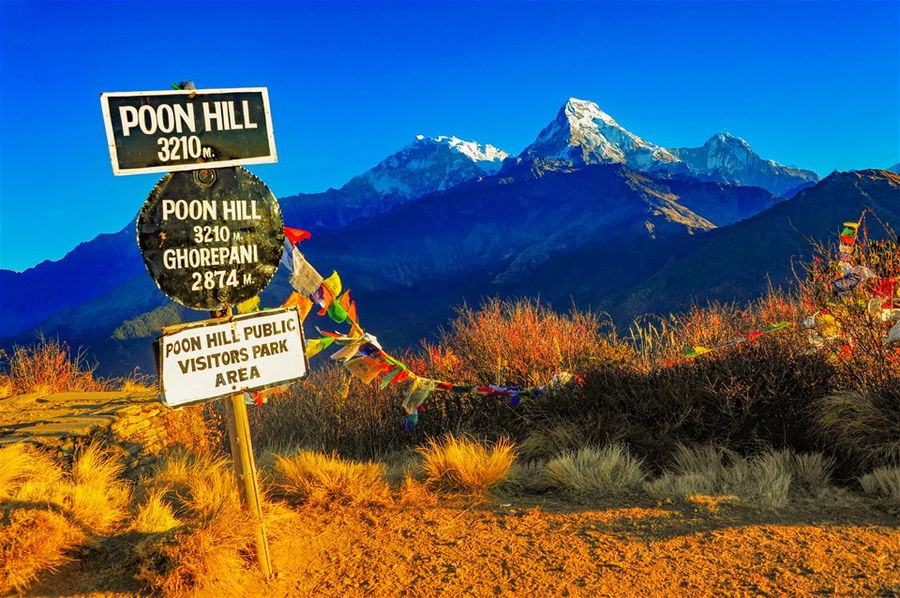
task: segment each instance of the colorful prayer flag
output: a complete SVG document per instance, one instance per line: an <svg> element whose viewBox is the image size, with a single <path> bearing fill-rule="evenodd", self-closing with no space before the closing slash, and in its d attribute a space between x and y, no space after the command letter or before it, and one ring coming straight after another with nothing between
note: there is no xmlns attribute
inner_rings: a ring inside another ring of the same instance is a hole
<svg viewBox="0 0 900 598"><path fill-rule="evenodd" d="M290 279L290 283L293 288L304 295L308 297L312 296L317 290L323 282L322 276L313 268L296 247L292 247L292 256L293 272Z"/></svg>
<svg viewBox="0 0 900 598"><path fill-rule="evenodd" d="M402 405L407 414L411 414L417 411L417 410L434 390L436 385L436 381L422 378L414 377L402 403Z"/></svg>
<svg viewBox="0 0 900 598"><path fill-rule="evenodd" d="M307 239L311 239L311 233L308 231L287 227L283 227L284 234L288 241L293 245L295 245L300 242Z"/></svg>
<svg viewBox="0 0 900 598"><path fill-rule="evenodd" d="M384 372L386 367L390 369L388 365L383 362L368 357L362 356L345 362L344 365L348 370L365 384L369 384L380 374Z"/></svg>
<svg viewBox="0 0 900 598"><path fill-rule="evenodd" d="M380 386L381 389L383 389L401 375L405 370L403 366L398 365L386 375L382 379Z"/></svg>
<svg viewBox="0 0 900 598"><path fill-rule="evenodd" d="M356 355L360 346L365 342L360 340L358 341L353 341L348 343L338 351L331 355L331 359L347 361Z"/></svg>
<svg viewBox="0 0 900 598"><path fill-rule="evenodd" d="M331 275L327 278L322 281L322 283L331 293L334 297L338 297L340 294L342 289L342 285L340 277L336 271L333 271Z"/></svg>
<svg viewBox="0 0 900 598"><path fill-rule="evenodd" d="M339 300L333 300L326 310L327 315L334 321L337 323L344 323L347 319L347 312Z"/></svg>
<svg viewBox="0 0 900 598"><path fill-rule="evenodd" d="M305 320L311 310L313 304L308 298L295 291L291 294L286 302L281 307L290 307L297 306L301 321Z"/></svg>
<svg viewBox="0 0 900 598"><path fill-rule="evenodd" d="M326 314L329 308L333 303L335 298L330 289L323 282L313 295L313 299L323 308L318 311L318 315L322 316Z"/></svg>
<svg viewBox="0 0 900 598"><path fill-rule="evenodd" d="M334 339L330 337L325 337L321 338L308 340L305 353L306 357L310 358L316 355L323 350L333 344Z"/></svg>
<svg viewBox="0 0 900 598"><path fill-rule="evenodd" d="M237 313L242 314L249 313L259 311L260 301L260 296L255 296L237 305Z"/></svg>
<svg viewBox="0 0 900 598"><path fill-rule="evenodd" d="M874 284L871 292L874 296L890 298L894 296L895 286L896 281L892 278L879 278Z"/></svg>

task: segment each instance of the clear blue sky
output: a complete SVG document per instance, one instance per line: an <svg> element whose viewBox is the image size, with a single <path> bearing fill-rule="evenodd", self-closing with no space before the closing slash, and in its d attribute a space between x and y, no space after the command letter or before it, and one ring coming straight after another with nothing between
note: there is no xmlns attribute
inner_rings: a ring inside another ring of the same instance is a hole
<svg viewBox="0 0 900 598"><path fill-rule="evenodd" d="M410 141L415 134L451 135L488 142L515 154L525 148L569 96L594 100L628 129L662 146L696 146L721 129L745 138L762 156L827 174L834 169L885 168L900 159L900 3L830 2L399 3L199 2L0 2L0 138L0 267L21 270L46 259L58 259L78 243L121 228L135 214L157 180L157 175L112 177L98 98L100 92L166 89L173 82L191 78L201 87L268 86L280 163L250 168L280 196L337 187Z"/></svg>

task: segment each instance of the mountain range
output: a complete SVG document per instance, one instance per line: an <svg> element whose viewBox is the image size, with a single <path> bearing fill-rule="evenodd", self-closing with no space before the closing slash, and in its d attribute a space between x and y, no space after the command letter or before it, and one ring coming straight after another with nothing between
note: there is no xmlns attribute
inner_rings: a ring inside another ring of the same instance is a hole
<svg viewBox="0 0 900 598"><path fill-rule="evenodd" d="M776 284L787 281L791 257L805 255L801 230L818 239L871 203L895 224L900 178L885 171L835 173L819 183L817 174L760 158L744 140L726 133L716 134L700 148L662 148L628 131L592 102L571 98L528 147L514 157L493 146L451 137L417 137L408 145L336 190L280 198L286 225L313 230L313 238L302 245L305 255L322 271L338 270L358 301L364 324L390 346L407 345L433 333L462 301L475 305L483 296L539 296L563 309L574 303L605 310L623 319L643 312L681 309L693 300L747 298L763 290L770 277ZM106 370L120 374L135 365L149 368L148 340L164 325L206 316L176 306L159 292L144 270L129 223L121 232L85 242L57 262L45 262L22 273L0 271L0 334L9 342L29 342L39 330L90 348ZM263 305L278 305L290 291L282 272L263 293ZM765 238L765 230L780 231L778 239ZM754 244L754 234L767 241Z"/></svg>

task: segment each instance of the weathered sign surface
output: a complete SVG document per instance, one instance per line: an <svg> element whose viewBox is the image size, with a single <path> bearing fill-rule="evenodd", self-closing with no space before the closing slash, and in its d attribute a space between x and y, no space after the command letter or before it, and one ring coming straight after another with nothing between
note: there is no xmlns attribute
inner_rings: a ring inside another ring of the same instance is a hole
<svg viewBox="0 0 900 598"><path fill-rule="evenodd" d="M179 304L192 309L213 311L238 304L259 294L274 276L283 252L283 220L277 200L263 182L242 167L171 173L163 177L150 194L137 219L137 240L147 269L161 291Z"/></svg>
<svg viewBox="0 0 900 598"><path fill-rule="evenodd" d="M282 308L189 324L159 338L159 378L164 400L168 406L175 406L281 385L305 377L307 370L301 321L296 308Z"/></svg>
<svg viewBox="0 0 900 598"><path fill-rule="evenodd" d="M213 168L238 165L277 162L267 88L237 88L227 89L152 91L101 94L101 102L114 175L178 171L209 167Z"/></svg>

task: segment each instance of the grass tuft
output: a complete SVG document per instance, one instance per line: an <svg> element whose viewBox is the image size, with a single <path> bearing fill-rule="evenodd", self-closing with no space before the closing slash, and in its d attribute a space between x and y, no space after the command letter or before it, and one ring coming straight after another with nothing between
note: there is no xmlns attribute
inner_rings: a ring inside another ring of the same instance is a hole
<svg viewBox="0 0 900 598"><path fill-rule="evenodd" d="M458 438L449 433L440 439L431 439L427 445L418 449L424 460L423 469L428 485L441 490L474 494L483 494L503 481L508 475L515 455L513 445L504 438L489 446L468 438Z"/></svg>
<svg viewBox="0 0 900 598"><path fill-rule="evenodd" d="M778 508L788 503L791 497L817 497L831 490L830 478L833 461L819 453L803 454L789 450L769 451L750 458L741 457L725 449L708 445L689 448L679 444L673 458L673 471L666 471L658 478L645 484L644 488L652 497L686 499L692 496L736 496L743 505L767 508Z"/></svg>
<svg viewBox="0 0 900 598"><path fill-rule="evenodd" d="M181 521L175 516L171 505L164 500L164 491L158 489L150 491L145 501L138 506L130 525L130 530L142 533L159 533L168 531L181 525Z"/></svg>
<svg viewBox="0 0 900 598"><path fill-rule="evenodd" d="M161 534L153 534L138 543L135 548L139 570L136 577L150 588L168 596L202 595L235 596L244 595L243 588L248 576L244 555L252 539L252 526L247 518L239 511L223 513L198 525L183 526Z"/></svg>
<svg viewBox="0 0 900 598"><path fill-rule="evenodd" d="M617 443L610 443L599 449L591 447L584 447L576 451L569 451L549 461L546 467L547 475L554 485L566 491L581 494L615 495L624 493L638 487L645 478L641 460L633 456L624 445Z"/></svg>
<svg viewBox="0 0 900 598"><path fill-rule="evenodd" d="M385 478L386 466L380 463L358 462L343 459L334 454L330 455L309 451L300 450L293 456L277 456L273 467L276 492L287 498L311 504L330 504L383 505L390 503L390 490Z"/></svg>
<svg viewBox="0 0 900 598"><path fill-rule="evenodd" d="M511 494L540 494L552 490L553 484L548 475L546 462L537 460L523 461L516 459L511 465L508 477L501 483L501 489Z"/></svg>
<svg viewBox="0 0 900 598"><path fill-rule="evenodd" d="M42 572L52 571L68 560L67 551L80 544L86 539L84 533L63 515L57 512L35 508L22 508L18 509L5 509L0 515L0 594L6 595L14 591L22 595Z"/></svg>
<svg viewBox="0 0 900 598"><path fill-rule="evenodd" d="M129 484L120 478L124 470L122 463L108 451L103 449L99 444L93 443L78 452L73 461L71 472L72 483L70 509L71 516L79 523L97 534L110 533L127 514L127 507L131 497Z"/></svg>
<svg viewBox="0 0 900 598"><path fill-rule="evenodd" d="M205 521L222 514L241 510L240 494L236 484L233 471L226 460L205 454L177 453L172 455L159 465L154 473L145 483L148 489L161 492L176 518L192 521Z"/></svg>
<svg viewBox="0 0 900 598"><path fill-rule="evenodd" d="M895 502L900 502L900 467L883 466L876 469L871 472L860 477L858 480L864 492L868 494L877 495L886 497Z"/></svg>
<svg viewBox="0 0 900 598"><path fill-rule="evenodd" d="M79 545L86 543L91 535L105 535L114 531L127 512L126 507L130 499L130 487L119 478L122 468L115 458L97 444L88 445L77 453L68 472L44 451L30 445L19 443L0 448L0 570L0 593L14 590L21 592L44 571L51 570L67 560L67 552Z"/></svg>
<svg viewBox="0 0 900 598"><path fill-rule="evenodd" d="M158 465L153 475L145 480L146 498L138 509L132 524L132 530L149 534L134 546L139 570L136 577L153 590L166 595L242 595L247 576L244 554L248 551L252 541L253 527L251 518L241 506L239 491L232 471L225 460L205 454L177 453Z"/></svg>

